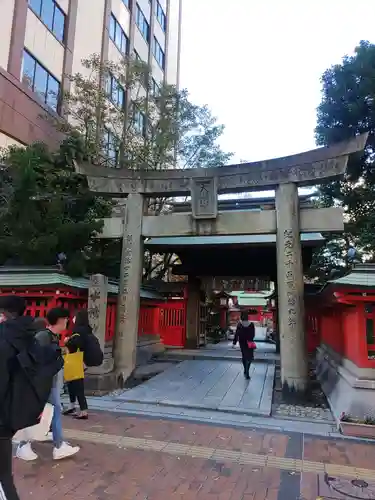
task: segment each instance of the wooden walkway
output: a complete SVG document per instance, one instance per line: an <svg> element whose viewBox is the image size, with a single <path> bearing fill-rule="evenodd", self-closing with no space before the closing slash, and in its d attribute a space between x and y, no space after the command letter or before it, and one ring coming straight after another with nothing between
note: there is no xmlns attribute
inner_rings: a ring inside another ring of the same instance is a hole
<svg viewBox="0 0 375 500"><path fill-rule="evenodd" d="M273 363L265 362L257 362L252 365L250 373L251 377L250 381L244 380L242 363L238 361L200 360L187 360L169 369L137 387L124 392L114 398L115 401L179 407L212 410L244 414L269 416L271 412L275 367Z"/></svg>

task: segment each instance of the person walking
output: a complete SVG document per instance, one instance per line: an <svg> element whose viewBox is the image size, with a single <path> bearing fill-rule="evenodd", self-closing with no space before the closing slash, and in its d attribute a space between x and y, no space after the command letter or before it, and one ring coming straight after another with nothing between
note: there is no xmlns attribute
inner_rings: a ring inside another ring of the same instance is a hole
<svg viewBox="0 0 375 500"><path fill-rule="evenodd" d="M0 414L0 498L6 500L20 500L14 483L12 469L12 440L14 433L5 417L5 408L7 404L7 395L11 390L12 380L14 372L17 368L17 354L22 351L26 351L30 343L30 339L34 338L35 332L33 324L33 318L27 316L23 316L26 309L26 304L24 299L13 295L0 297ZM23 405L23 401L18 401L20 413L24 411Z"/></svg>
<svg viewBox="0 0 375 500"><path fill-rule="evenodd" d="M244 375L247 380L250 380L249 370L254 357L254 350L256 346L254 342L255 334L255 328L253 323L248 320L248 311L243 311L241 314L241 319L237 327L235 335L233 342L234 347L238 341L241 349L242 357L242 361L244 369Z"/></svg>
<svg viewBox="0 0 375 500"><path fill-rule="evenodd" d="M63 369L54 377L52 389L48 401L53 406L52 429L53 445L54 443L53 454L53 459L58 460L73 456L81 450L78 446L74 447L64 441L63 436L62 421L61 392L63 385ZM46 329L39 331L35 336L41 346L54 345L58 346L61 333L67 329L67 324L69 317L69 311L59 307L49 310L46 317L48 325ZM33 450L30 442L21 442L18 447L16 455L19 458L28 461L36 460L38 456Z"/></svg>
<svg viewBox="0 0 375 500"><path fill-rule="evenodd" d="M87 337L92 334L92 329L89 323L88 311L84 309L77 312L73 320L74 325L72 331L72 335L67 340L65 345L69 353L85 352L85 347L87 344ZM62 413L65 415L73 415L75 419L88 420L88 407L85 395L84 378L79 378L79 379L68 381L67 384L70 401L70 407ZM80 413L76 412L75 404L77 400L80 408Z"/></svg>

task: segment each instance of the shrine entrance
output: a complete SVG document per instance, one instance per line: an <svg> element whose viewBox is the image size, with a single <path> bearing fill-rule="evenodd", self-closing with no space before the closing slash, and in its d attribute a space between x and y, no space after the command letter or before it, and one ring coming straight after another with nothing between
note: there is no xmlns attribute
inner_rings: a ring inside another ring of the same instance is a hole
<svg viewBox="0 0 375 500"><path fill-rule="evenodd" d="M127 198L123 216L106 219L102 237L122 238L123 243L115 354L115 367L125 380L134 370L138 328L139 298L145 244L176 251L178 245L182 263L180 273L189 275L187 314L187 337L197 329L200 309L200 282L204 276L265 276L278 283L278 315L281 355L281 376L284 390L303 393L307 388L308 374L305 334L303 266L308 266L313 246L324 241L321 232L339 232L343 230L343 213L339 207L323 208L302 205L298 196L298 187L318 184L344 175L349 155L362 150L366 144L367 133L342 143L283 158L215 168L159 171L134 171L101 167L87 164L77 165L77 171L86 175L91 190L103 195ZM218 194L268 190L273 188L276 192L274 207L256 211L249 210L229 211L219 209ZM191 206L188 212L157 215L148 212L147 198L191 196Z"/></svg>

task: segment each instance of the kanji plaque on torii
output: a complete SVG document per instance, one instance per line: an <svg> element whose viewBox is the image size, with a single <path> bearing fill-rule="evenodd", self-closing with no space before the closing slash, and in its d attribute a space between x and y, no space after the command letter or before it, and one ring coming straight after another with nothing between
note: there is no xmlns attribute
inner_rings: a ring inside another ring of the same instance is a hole
<svg viewBox="0 0 375 500"><path fill-rule="evenodd" d="M212 219L217 217L218 210L217 191L217 180L214 176L210 178L195 178L191 179L192 214L194 219Z"/></svg>

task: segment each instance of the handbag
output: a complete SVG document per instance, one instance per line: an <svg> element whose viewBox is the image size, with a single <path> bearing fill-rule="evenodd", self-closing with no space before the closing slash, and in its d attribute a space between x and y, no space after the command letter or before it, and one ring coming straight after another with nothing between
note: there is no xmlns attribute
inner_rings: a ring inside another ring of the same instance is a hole
<svg viewBox="0 0 375 500"><path fill-rule="evenodd" d="M255 342L253 341L248 341L247 344L249 349L251 349L255 350L257 347Z"/></svg>
<svg viewBox="0 0 375 500"><path fill-rule="evenodd" d="M64 378L66 382L70 382L76 380L84 378L84 369L83 352L79 350L74 353L69 353L64 356Z"/></svg>

